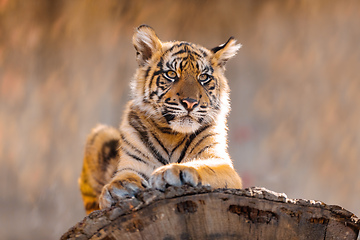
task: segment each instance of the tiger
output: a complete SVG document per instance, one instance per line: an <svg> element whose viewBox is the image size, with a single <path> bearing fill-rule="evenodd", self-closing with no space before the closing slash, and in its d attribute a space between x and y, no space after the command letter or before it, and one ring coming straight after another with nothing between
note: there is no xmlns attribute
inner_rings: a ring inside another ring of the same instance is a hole
<svg viewBox="0 0 360 240"><path fill-rule="evenodd" d="M169 186L209 186L213 189L220 188L242 188L242 180L235 170L227 150L227 117L230 109L228 81L224 75L226 62L236 55L241 46L232 36L225 43L210 50L199 45L183 41L162 42L151 26L141 25L135 30L132 41L136 51L136 58L138 65L135 75L130 83L131 91L131 99L127 104L119 128L103 125L96 126L87 138L82 170L79 183L86 213L113 206L122 199L135 196L139 192L149 188L165 191Z"/></svg>

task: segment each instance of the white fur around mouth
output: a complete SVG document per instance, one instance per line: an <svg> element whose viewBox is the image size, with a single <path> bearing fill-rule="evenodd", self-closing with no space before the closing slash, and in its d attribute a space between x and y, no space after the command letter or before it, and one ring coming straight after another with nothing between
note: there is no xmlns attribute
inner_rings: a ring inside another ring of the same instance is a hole
<svg viewBox="0 0 360 240"><path fill-rule="evenodd" d="M194 132L199 129L201 125L194 119L191 116L187 115L188 116L178 117L171 121L170 126L173 130L182 133L190 133Z"/></svg>

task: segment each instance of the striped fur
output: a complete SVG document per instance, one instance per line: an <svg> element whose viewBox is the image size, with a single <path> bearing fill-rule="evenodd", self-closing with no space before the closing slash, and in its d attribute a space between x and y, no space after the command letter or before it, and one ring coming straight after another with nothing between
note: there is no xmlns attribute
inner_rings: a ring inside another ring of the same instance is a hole
<svg viewBox="0 0 360 240"><path fill-rule="evenodd" d="M137 192L145 188L152 187L163 190L170 185L179 186L185 184L196 186L200 184L209 185L214 188L223 187L242 188L241 179L235 171L227 151L226 132L226 118L229 111L229 88L224 73L226 61L234 56L240 47L232 37L226 43L211 50L188 42L161 42L152 28L142 25L136 31L133 38L133 42L136 50L139 67L131 84L132 92L132 100L127 104L119 130L105 126L99 126L93 130L88 139L85 154L83 170L79 182L85 206L87 213L100 208L108 207L125 197L132 196Z"/></svg>

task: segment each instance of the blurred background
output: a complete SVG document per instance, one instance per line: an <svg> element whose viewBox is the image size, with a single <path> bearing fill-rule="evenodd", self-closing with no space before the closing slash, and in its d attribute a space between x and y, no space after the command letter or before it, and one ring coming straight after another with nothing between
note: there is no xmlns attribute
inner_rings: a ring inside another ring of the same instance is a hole
<svg viewBox="0 0 360 240"><path fill-rule="evenodd" d="M244 180L245 186L262 186L275 191L287 193L289 197L321 200L326 203L340 205L360 216L360 26L360 2L355 0L339 1L326 0L278 1L226 0L222 1L162 0L103 0L38 0L34 1L0 0L0 239L57 239L69 228L85 216L77 182L81 170L85 139L91 128L100 122L118 127L124 105L129 98L129 82L136 69L135 52L131 43L133 31L139 25L145 23L153 27L162 40L186 40L211 48L225 42L231 35L244 45L238 55L227 64L227 76L230 80L232 111L229 118L229 150L238 171Z"/></svg>

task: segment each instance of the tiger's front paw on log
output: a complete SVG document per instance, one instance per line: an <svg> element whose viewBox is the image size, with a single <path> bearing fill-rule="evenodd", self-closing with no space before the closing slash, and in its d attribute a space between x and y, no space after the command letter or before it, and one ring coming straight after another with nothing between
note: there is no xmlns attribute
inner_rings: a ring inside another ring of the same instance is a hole
<svg viewBox="0 0 360 240"><path fill-rule="evenodd" d="M102 190L101 194L99 198L99 203L100 209L102 209L110 207L114 205L122 199L133 196L138 192L145 189L147 187L147 183L144 183L141 179L141 178L136 175L122 179L113 179L110 183L105 185Z"/></svg>
<svg viewBox="0 0 360 240"><path fill-rule="evenodd" d="M194 167L186 166L178 164L172 164L170 165L164 166L157 169L153 172L151 177L149 181L150 187L161 190L165 190L169 186L180 186L188 184L195 187L201 185L201 178L198 172Z"/></svg>

